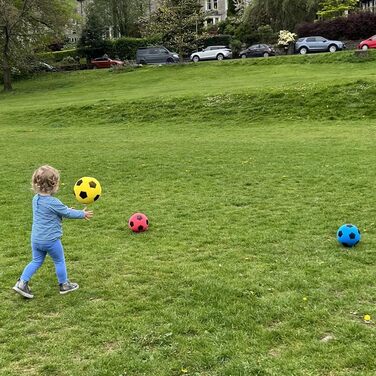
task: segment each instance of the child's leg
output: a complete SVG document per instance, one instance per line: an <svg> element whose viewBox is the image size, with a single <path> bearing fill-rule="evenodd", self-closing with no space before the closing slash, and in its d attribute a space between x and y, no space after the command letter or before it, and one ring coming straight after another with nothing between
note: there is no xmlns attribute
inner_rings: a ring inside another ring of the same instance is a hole
<svg viewBox="0 0 376 376"><path fill-rule="evenodd" d="M20 278L23 282L28 282L35 273L41 266L43 263L47 253L35 244L32 244L32 260L25 268Z"/></svg>
<svg viewBox="0 0 376 376"><path fill-rule="evenodd" d="M59 284L64 283L67 281L67 272L66 267L63 247L60 239L50 244L47 250L49 254L53 260L55 267L58 280Z"/></svg>

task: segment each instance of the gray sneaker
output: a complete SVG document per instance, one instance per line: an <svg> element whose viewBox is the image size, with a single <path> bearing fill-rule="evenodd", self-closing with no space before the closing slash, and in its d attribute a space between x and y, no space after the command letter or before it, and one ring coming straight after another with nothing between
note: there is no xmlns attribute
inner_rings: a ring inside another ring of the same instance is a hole
<svg viewBox="0 0 376 376"><path fill-rule="evenodd" d="M67 282L60 284L59 283L60 290L60 294L66 294L73 291L78 289L79 287L80 286L76 283L73 283L68 280Z"/></svg>
<svg viewBox="0 0 376 376"><path fill-rule="evenodd" d="M26 282L22 280L18 280L13 289L15 291L26 298L31 299L35 296L32 294L27 282Z"/></svg>

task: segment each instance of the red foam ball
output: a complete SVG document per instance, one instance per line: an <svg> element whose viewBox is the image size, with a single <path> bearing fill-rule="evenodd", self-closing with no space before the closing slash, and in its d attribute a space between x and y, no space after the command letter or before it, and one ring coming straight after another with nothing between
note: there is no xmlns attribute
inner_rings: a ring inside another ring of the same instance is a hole
<svg viewBox="0 0 376 376"><path fill-rule="evenodd" d="M134 213L130 218L128 222L128 227L134 232L142 232L147 230L148 229L149 223L148 219L146 215L142 213Z"/></svg>

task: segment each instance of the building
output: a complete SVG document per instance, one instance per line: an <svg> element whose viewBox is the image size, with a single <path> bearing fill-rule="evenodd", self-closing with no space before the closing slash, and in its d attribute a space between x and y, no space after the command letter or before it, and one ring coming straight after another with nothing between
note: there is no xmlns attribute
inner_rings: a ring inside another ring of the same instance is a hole
<svg viewBox="0 0 376 376"><path fill-rule="evenodd" d="M219 22L225 20L227 16L228 5L228 1L226 0L201 0L202 6L203 4L203 9L206 14L205 21L206 26L215 25Z"/></svg>
<svg viewBox="0 0 376 376"><path fill-rule="evenodd" d="M74 19L71 24L69 28L67 28L66 33L66 38L68 39L69 43L77 43L81 35L82 26L86 16L86 11L87 7L91 0L77 0L76 8L75 11L78 16L79 16L78 19Z"/></svg>

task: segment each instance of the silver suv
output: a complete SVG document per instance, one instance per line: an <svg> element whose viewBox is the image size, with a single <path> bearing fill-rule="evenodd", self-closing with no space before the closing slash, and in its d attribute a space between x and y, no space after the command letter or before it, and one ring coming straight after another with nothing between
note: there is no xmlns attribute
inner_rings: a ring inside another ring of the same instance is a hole
<svg viewBox="0 0 376 376"><path fill-rule="evenodd" d="M232 59L232 53L231 49L230 49L225 46L209 46L207 47L201 51L196 52L192 53L190 57L191 61L196 62L200 61L201 60L222 60L226 58Z"/></svg>
<svg viewBox="0 0 376 376"><path fill-rule="evenodd" d="M298 39L295 45L295 50L299 53L304 55L310 52L336 52L337 50L341 50L345 48L344 42L339 41L329 40L320 36L314 36L310 37L306 37Z"/></svg>

